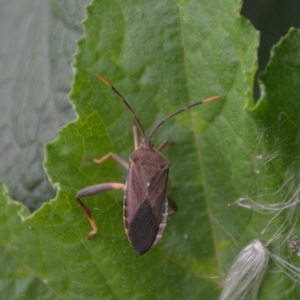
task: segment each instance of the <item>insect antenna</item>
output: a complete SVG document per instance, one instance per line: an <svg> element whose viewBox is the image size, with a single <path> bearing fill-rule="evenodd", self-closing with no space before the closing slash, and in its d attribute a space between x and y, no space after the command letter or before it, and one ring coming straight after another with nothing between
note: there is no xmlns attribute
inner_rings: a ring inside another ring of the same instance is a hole
<svg viewBox="0 0 300 300"><path fill-rule="evenodd" d="M149 135L148 138L151 139L151 138L158 128L167 120L178 114L187 110L195 106L199 105L203 103L205 103L216 100L222 97L218 95L216 96L214 96L194 103L175 112L165 117L160 121L158 123L152 130Z"/></svg>
<svg viewBox="0 0 300 300"><path fill-rule="evenodd" d="M142 134L142 137L145 137L145 134L142 126L138 118L132 109L129 104L123 96L115 89L113 85L108 82L104 77L97 73L95 75L104 83L114 92L115 92L117 96L121 99L128 109L131 114L135 120Z"/></svg>

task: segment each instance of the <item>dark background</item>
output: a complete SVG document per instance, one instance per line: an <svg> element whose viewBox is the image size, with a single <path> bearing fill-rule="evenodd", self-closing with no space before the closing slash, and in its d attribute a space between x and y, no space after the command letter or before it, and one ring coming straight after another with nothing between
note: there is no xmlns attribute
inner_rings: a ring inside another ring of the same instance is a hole
<svg viewBox="0 0 300 300"><path fill-rule="evenodd" d="M241 13L243 16L250 20L253 25L261 33L260 45L258 51L258 62L259 66L256 78L258 77L260 73L264 70L269 60L271 48L285 35L286 35L290 27L300 28L300 0L245 0L243 6ZM256 81L255 86L255 99L259 99L259 89Z"/></svg>

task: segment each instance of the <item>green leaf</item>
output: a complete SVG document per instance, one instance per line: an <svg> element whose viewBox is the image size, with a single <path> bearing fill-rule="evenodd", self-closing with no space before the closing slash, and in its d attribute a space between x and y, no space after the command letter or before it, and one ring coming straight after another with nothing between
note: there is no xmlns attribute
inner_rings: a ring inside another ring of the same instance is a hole
<svg viewBox="0 0 300 300"><path fill-rule="evenodd" d="M286 37L282 38L280 42L273 48L270 61L265 71L261 76L261 88L264 93L252 115L260 134L254 167L257 173L249 182L247 196L254 196L257 203L269 205L288 203L288 208L282 211L278 217L268 227L265 220L270 220L273 216L266 218L260 214L256 214L253 219L253 224L260 223L264 220L260 230L266 227L268 231L265 235L272 239L273 235L277 235L276 239L271 243L269 248L275 253L279 255L289 263L299 268L299 258L294 254L288 252L288 242L295 236L300 235L297 226L299 222L298 214L299 188L299 169L300 165L299 154L300 146L299 142L300 106L299 96L300 46L300 31L292 28ZM300 292L299 285L295 285L281 273L269 275L265 280L260 299L298 299ZM278 269L272 267L271 271Z"/></svg>
<svg viewBox="0 0 300 300"><path fill-rule="evenodd" d="M30 217L24 207L9 200L6 190L2 188L0 243L2 247L1 286L10 299L166 299L216 299L220 293L220 285L228 268L236 255L246 244L257 238L269 219L262 218L260 214L229 204L244 196L269 196L289 178L286 169L295 170L296 147L292 152L290 161L285 155L276 157L269 163L256 159L260 155L268 156L277 152L287 154L290 148L282 143L288 140L290 146L297 147L297 130L290 124L298 124L297 103L298 76L283 79L298 61L299 32L295 30L277 46L278 63L274 58L263 78L265 86L265 98L254 109L251 89L256 68L256 51L259 37L249 23L239 16L239 1L196 2L164 1L134 1L130 2L96 1L87 8L88 16L84 23L85 33L79 43L74 65L75 73L71 99L78 119L62 128L57 139L46 147L45 168L52 183L59 191L55 199L45 204ZM100 165L91 162L90 158L101 157L109 152L117 153L126 159L133 150L131 116L117 96L95 77L96 71L106 77L128 101L148 133L162 117L198 100L218 94L222 95L222 100L196 107L168 121L158 130L153 139L155 146L168 138L173 144L163 153L172 163L169 179L170 195L178 204L178 212L168 219L167 227L160 242L143 256L138 256L133 250L124 232L122 217L122 196L120 192L103 193L83 200L90 208L99 228L99 233L90 240L85 239L91 227L75 199L76 192L87 186L104 182L126 182L126 172L111 159ZM297 288L282 274L268 273L261 289L261 299L270 299L288 293L289 299L296 299ZM282 102L277 102L272 88L280 88L289 94L283 110ZM277 120L279 111L288 118ZM20 215L27 218L23 223ZM248 105L252 113L245 110Z"/></svg>

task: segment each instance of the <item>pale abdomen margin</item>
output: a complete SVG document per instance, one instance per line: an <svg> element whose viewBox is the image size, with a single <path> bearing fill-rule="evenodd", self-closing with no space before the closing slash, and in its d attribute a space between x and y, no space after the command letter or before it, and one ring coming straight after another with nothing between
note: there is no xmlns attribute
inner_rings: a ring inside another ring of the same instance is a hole
<svg viewBox="0 0 300 300"><path fill-rule="evenodd" d="M134 215L129 225L127 217L127 212L126 197L124 200L124 221L126 232L131 243L136 252L140 254L144 253L157 243L162 236L164 229L166 225L168 205L167 197L166 195L165 200L164 210L163 208L160 224L158 224L152 212L151 204L150 206L148 199L144 200L144 201Z"/></svg>

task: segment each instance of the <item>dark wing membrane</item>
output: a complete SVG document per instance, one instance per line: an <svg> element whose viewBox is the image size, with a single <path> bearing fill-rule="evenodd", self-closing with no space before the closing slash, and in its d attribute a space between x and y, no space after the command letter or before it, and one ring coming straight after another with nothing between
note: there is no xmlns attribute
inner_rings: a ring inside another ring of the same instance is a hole
<svg viewBox="0 0 300 300"><path fill-rule="evenodd" d="M128 235L133 247L138 254L142 254L151 248L156 238L158 225L157 226L156 220L152 213L152 209L150 205L148 200L146 199L139 208L129 225Z"/></svg>

